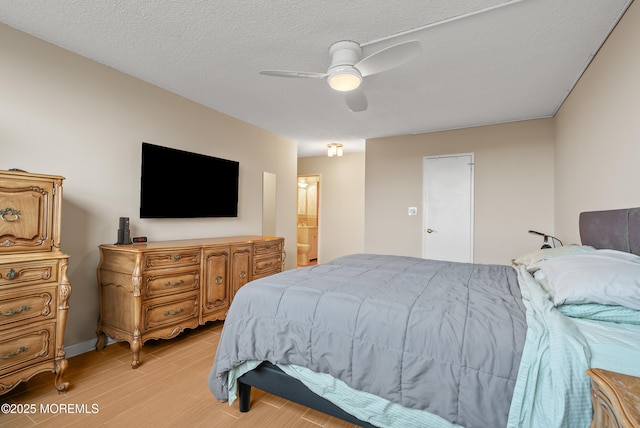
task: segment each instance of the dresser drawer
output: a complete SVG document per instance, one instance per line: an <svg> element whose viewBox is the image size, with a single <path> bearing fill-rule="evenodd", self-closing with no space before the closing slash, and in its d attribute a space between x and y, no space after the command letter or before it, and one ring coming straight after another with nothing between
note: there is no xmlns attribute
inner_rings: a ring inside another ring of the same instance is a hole
<svg viewBox="0 0 640 428"><path fill-rule="evenodd" d="M195 292L178 298L160 298L149 301L143 304L142 309L142 322L144 330L147 331L157 328L170 325L177 325L182 321L198 317L199 309L199 293Z"/></svg>
<svg viewBox="0 0 640 428"><path fill-rule="evenodd" d="M258 258L254 258L253 271L253 279L257 279L257 277L263 276L268 274L272 274L281 271L282 267L282 253L277 253L272 255L268 255Z"/></svg>
<svg viewBox="0 0 640 428"><path fill-rule="evenodd" d="M271 240L269 241L262 241L254 243L254 256L258 256L267 254L278 253L282 253L282 240Z"/></svg>
<svg viewBox="0 0 640 428"><path fill-rule="evenodd" d="M43 180L27 177L22 177L7 179L0 176L0 254L39 251L51 251L55 241L53 236L54 230L54 180Z"/></svg>
<svg viewBox="0 0 640 428"><path fill-rule="evenodd" d="M174 294L199 289L199 270L177 271L172 270L170 271L160 271L144 275L143 279L144 287L143 295L147 298L151 298L161 296Z"/></svg>
<svg viewBox="0 0 640 428"><path fill-rule="evenodd" d="M57 286L53 285L46 285L44 286L26 287L25 289L14 292L7 292L0 294L0 329L7 327L40 321L55 320L56 316Z"/></svg>
<svg viewBox="0 0 640 428"><path fill-rule="evenodd" d="M146 270L161 268L176 268L190 266L199 266L201 259L201 253L199 249L174 249L176 250L157 252L152 252L144 253L144 261L143 265Z"/></svg>
<svg viewBox="0 0 640 428"><path fill-rule="evenodd" d="M14 286L27 286L35 284L39 284L45 282L58 282L58 263L59 259L46 259L42 260L9 262L0 263L0 290L11 288Z"/></svg>
<svg viewBox="0 0 640 428"><path fill-rule="evenodd" d="M54 339L54 331L55 323L41 325L36 328L10 330L9 332L5 332L0 340L0 376L27 366L53 359L55 346Z"/></svg>

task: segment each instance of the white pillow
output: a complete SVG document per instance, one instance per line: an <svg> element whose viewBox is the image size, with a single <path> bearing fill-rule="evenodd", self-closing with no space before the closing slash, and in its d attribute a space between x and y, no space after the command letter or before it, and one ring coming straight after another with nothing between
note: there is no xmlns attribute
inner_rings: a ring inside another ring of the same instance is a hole
<svg viewBox="0 0 640 428"><path fill-rule="evenodd" d="M535 272L539 267L541 262L557 257L572 254L577 254L596 251L593 247L581 245L570 245L568 246L564 246L546 249L540 249L529 252L520 256L511 262L515 265L525 265L528 272Z"/></svg>
<svg viewBox="0 0 640 428"><path fill-rule="evenodd" d="M616 250L608 249L601 249L596 251L592 254L596 255L624 260L633 262L640 263L640 256L630 253Z"/></svg>
<svg viewBox="0 0 640 428"><path fill-rule="evenodd" d="M593 252L582 254L568 255L550 259L539 265L549 287L556 306L564 304L596 303L607 305L618 305L633 309L640 310L640 256L609 250L597 250Z"/></svg>

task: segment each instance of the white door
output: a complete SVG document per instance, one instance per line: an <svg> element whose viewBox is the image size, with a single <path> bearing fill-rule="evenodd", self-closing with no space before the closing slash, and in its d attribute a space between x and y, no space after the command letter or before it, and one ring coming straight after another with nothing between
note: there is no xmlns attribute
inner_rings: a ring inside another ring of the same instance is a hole
<svg viewBox="0 0 640 428"><path fill-rule="evenodd" d="M423 258L463 262L473 262L473 154L459 154L424 158L423 173Z"/></svg>

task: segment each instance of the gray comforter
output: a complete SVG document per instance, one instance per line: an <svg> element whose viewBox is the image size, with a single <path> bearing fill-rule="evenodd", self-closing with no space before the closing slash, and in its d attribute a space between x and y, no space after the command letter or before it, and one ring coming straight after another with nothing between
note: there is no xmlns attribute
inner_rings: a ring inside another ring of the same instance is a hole
<svg viewBox="0 0 640 428"><path fill-rule="evenodd" d="M245 361L257 360L304 366L318 372L328 373L356 389L372 393L409 408L425 410L466 427L505 427L526 333L525 309L522 303L515 270L511 266L455 263L396 256L358 254L343 257L326 264L288 271L248 283L236 294L225 323L209 381L209 387L218 399L227 399L227 371Z"/></svg>

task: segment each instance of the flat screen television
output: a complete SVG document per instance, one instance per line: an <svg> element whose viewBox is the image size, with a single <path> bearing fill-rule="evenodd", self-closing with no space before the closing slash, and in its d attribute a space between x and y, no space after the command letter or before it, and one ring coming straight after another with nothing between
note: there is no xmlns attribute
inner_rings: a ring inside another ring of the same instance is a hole
<svg viewBox="0 0 640 428"><path fill-rule="evenodd" d="M142 147L140 202L140 218L186 218L209 217L238 217L238 202L239 162L156 145L143 142Z"/></svg>

